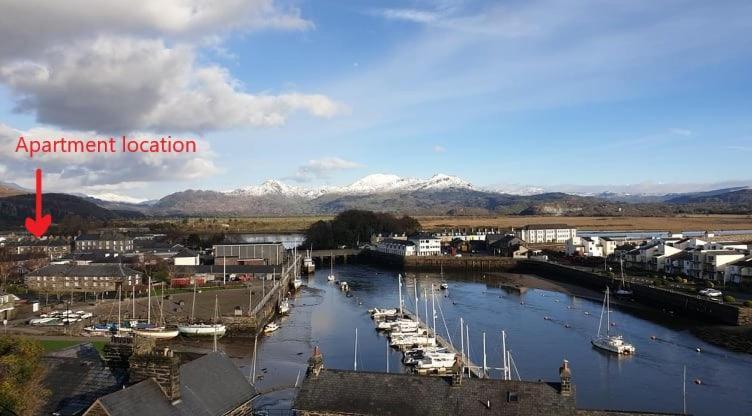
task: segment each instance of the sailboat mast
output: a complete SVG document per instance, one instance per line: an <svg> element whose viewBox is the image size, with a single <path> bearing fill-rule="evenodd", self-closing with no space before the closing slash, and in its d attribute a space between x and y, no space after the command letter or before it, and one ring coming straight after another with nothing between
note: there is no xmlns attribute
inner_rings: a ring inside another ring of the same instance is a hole
<svg viewBox="0 0 752 416"><path fill-rule="evenodd" d="M118 330L120 330L122 326L121 323L121 314L122 294L122 285L120 285L118 291Z"/></svg>
<svg viewBox="0 0 752 416"><path fill-rule="evenodd" d="M215 294L215 303L214 318L214 322L212 322L216 325L218 322L219 313L218 302L218 295Z"/></svg>
<svg viewBox="0 0 752 416"><path fill-rule="evenodd" d="M401 280L401 274L398 274L398 294L399 300L398 298L399 311L400 315L403 315L402 294L402 290L401 292L402 285Z"/></svg>
<svg viewBox="0 0 752 416"><path fill-rule="evenodd" d="M357 371L357 360L358 340L358 330L359 329L355 328L355 339L354 358L354 371Z"/></svg>
<svg viewBox="0 0 752 416"><path fill-rule="evenodd" d="M132 287L132 299L131 297L132 305L132 315L131 319L135 319L136 314L135 313L135 283Z"/></svg>
<svg viewBox="0 0 752 416"><path fill-rule="evenodd" d="M194 286L193 291L192 306L191 311L190 322L193 323L194 321L195 306L196 300L196 292L197 290L196 285L196 281L194 278Z"/></svg>
<svg viewBox="0 0 752 416"><path fill-rule="evenodd" d="M424 295L425 315L425 325L427 326L429 321L428 310L428 303L427 290L428 289L424 288Z"/></svg>
<svg viewBox="0 0 752 416"><path fill-rule="evenodd" d="M419 304L418 291L417 280L414 276L414 283L415 303L415 315L416 321L419 321Z"/></svg>
<svg viewBox="0 0 752 416"><path fill-rule="evenodd" d="M148 279L148 299L147 318L147 324L150 324L151 306L151 276L149 276Z"/></svg>
<svg viewBox="0 0 752 416"><path fill-rule="evenodd" d="M606 305L607 325L607 335L609 335L610 331L610 302L609 289L607 286L606 291Z"/></svg>
<svg viewBox="0 0 752 416"><path fill-rule="evenodd" d="M436 323L435 302L435 292L433 284L431 284L432 296L432 311L433 327L433 331L435 337L436 335Z"/></svg>
<svg viewBox="0 0 752 416"><path fill-rule="evenodd" d="M600 316L599 321L599 323L597 337L600 337L601 330L602 326L602 322L605 309L606 309L606 305L608 294L608 287L606 290L606 294L604 295L604 299Z"/></svg>

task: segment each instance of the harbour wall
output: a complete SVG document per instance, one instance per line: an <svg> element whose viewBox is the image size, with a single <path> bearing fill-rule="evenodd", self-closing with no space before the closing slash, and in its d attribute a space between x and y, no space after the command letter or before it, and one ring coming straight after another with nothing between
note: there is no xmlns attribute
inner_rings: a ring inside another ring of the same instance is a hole
<svg viewBox="0 0 752 416"><path fill-rule="evenodd" d="M608 286L614 291L620 287L620 279L595 274L571 267L545 261L521 260L502 257L478 256L461 257L431 256L422 257L414 256L405 257L364 250L359 256L359 260L365 263L407 271L424 271L437 272L441 270L459 272L467 271L480 272L506 272L536 275L546 279L586 287L601 292ZM632 299L653 308L669 310L684 316L709 322L729 325L744 326L752 325L752 308L723 304L700 297L658 287L637 283L630 283L630 288L633 292Z"/></svg>
<svg viewBox="0 0 752 416"><path fill-rule="evenodd" d="M630 288L633 292L632 298L641 303L659 309L667 309L691 317L711 322L737 326L752 325L752 308L741 307L718 303L704 298L662 288L636 283L631 283ZM528 260L519 261L511 270L516 273L532 274L548 279L567 283L571 283L601 291L608 285L613 291L619 288L620 280L553 263Z"/></svg>

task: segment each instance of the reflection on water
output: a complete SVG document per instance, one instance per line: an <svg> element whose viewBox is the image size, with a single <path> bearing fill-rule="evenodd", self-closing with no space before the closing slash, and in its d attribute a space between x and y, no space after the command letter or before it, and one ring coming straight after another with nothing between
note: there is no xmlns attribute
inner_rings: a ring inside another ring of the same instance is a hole
<svg viewBox="0 0 752 416"><path fill-rule="evenodd" d="M475 363L482 363L482 333L486 332L489 367L501 367L501 330L508 332L507 345L523 379L558 380L558 366L565 357L572 365L579 407L640 410L682 411L682 367L687 366L687 401L689 412L700 415L722 414L749 414L752 404L749 387L752 376L752 356L727 351L701 341L680 324L667 326L615 307L611 315L614 329L637 347L637 355L623 358L593 348L589 342L597 330L601 307L598 293L591 293L593 300L539 288L531 288L478 275L447 275L442 279L436 274L423 274L416 278L420 315L425 318L424 291L448 281L448 291L435 291L439 333L446 337L446 328L454 342L458 344L460 317L470 326L470 353ZM349 282L353 296L348 298L332 283L326 281L327 270L316 272L292 301L292 314L281 319L282 329L259 340L256 387L266 394L256 403L288 409L295 391L291 388L305 373L306 362L314 345L321 345L326 367L352 369L355 361L355 328L358 328L358 370L387 371L403 371L400 352L388 349L386 338L375 331L366 309L397 305L397 273L356 265L335 267L336 278ZM223 340L223 348L248 375L251 371L253 340ZM415 281L411 273L402 287L407 308L414 309ZM499 377L499 372L493 369L490 376ZM694 379L703 380L701 385L693 384Z"/></svg>

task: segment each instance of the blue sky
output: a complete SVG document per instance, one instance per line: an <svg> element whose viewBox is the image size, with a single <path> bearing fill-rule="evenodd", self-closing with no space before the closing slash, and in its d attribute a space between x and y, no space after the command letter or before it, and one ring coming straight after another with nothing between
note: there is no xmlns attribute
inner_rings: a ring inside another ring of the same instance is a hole
<svg viewBox="0 0 752 416"><path fill-rule="evenodd" d="M185 21L165 3L167 24L149 21L149 15L133 12L132 23L79 33L62 25L46 37L30 33L43 49L75 48L81 59L62 66L54 52L39 54L0 49L0 123L12 132L38 129L124 134L125 130L200 137L206 147L199 159L187 164L176 158L161 163L123 161L123 175L104 174L102 170L114 164L86 159L42 161L54 176L50 186L96 194L108 192L148 199L186 188L229 189L273 178L304 186L345 184L372 172L424 177L440 172L459 176L477 185L526 184L554 188L558 185L621 185L647 182L686 184L752 182L747 166L752 156L752 37L752 4L745 1L708 2L683 0L614 2L593 0L495 1L257 1L233 10L231 5ZM153 71L166 79L140 78L133 73L150 73L151 66L100 79L95 76L61 84L38 80L38 66L54 77L87 61L97 61L144 41L133 55L146 50L144 66L155 56L166 56L155 68L185 66L186 71ZM99 112L112 98L69 100L67 96L95 96L112 85L122 86L122 108L133 108L148 88L166 92L147 97L168 104L148 112L124 115ZM11 157L0 160L0 172L8 181L25 182L19 171L33 165ZM62 21L78 18L57 10ZM170 87L191 95L170 94ZM82 169L69 169L70 162L82 165ZM34 23L33 11L22 17ZM268 102L257 104L257 96L265 96Z"/></svg>

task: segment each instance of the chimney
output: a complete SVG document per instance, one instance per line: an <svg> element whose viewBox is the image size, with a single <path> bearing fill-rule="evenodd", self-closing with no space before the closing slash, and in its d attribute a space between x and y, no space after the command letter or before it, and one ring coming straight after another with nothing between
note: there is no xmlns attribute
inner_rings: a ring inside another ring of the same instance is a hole
<svg viewBox="0 0 752 416"><path fill-rule="evenodd" d="M308 366L306 375L311 375L317 377L324 366L323 356L318 346L316 346L311 357L309 358L308 362Z"/></svg>
<svg viewBox="0 0 752 416"><path fill-rule="evenodd" d="M560 390L560 394L564 396L569 396L571 393L571 369L570 371L568 360L563 360L563 363L559 370L559 373L561 381Z"/></svg>
<svg viewBox="0 0 752 416"><path fill-rule="evenodd" d="M180 402L180 361L169 348L166 347L161 351L154 349L148 352L134 348L134 354L130 357L129 381L135 383L151 378L155 380L160 387L167 398L175 404Z"/></svg>

